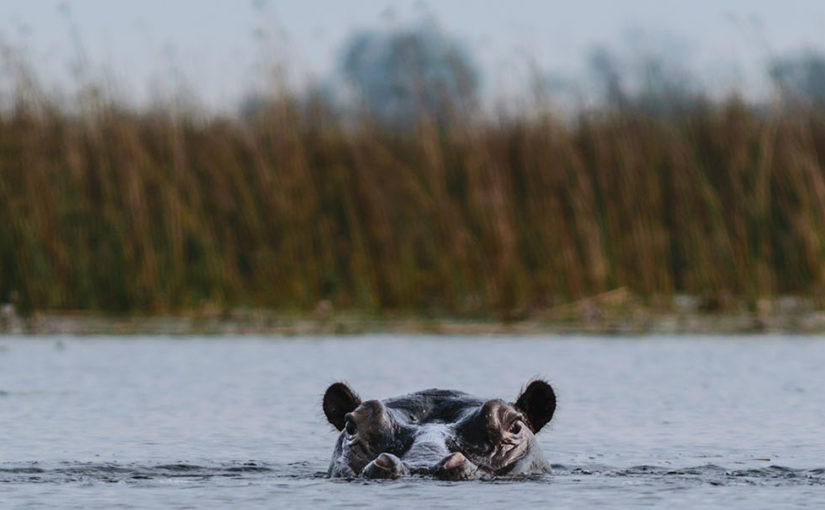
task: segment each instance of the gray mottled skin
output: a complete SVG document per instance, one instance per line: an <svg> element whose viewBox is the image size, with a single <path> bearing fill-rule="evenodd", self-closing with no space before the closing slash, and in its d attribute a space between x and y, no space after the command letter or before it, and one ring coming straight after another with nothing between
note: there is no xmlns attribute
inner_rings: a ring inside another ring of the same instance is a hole
<svg viewBox="0 0 825 510"><path fill-rule="evenodd" d="M483 400L459 391L431 389L381 401L375 400L362 401L345 383L333 383L324 394L323 409L329 421L341 432L336 441L329 470L330 477L395 478L410 474L427 475L449 480L461 480L497 476L511 476L549 472L549 467L534 437L552 417L556 406L556 398L551 386L542 380L533 380L512 404L499 399Z"/></svg>

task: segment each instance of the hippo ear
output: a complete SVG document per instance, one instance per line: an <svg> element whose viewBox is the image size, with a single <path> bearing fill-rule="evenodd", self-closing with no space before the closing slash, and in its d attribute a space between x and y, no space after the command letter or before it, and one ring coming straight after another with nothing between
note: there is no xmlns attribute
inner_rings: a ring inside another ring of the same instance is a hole
<svg viewBox="0 0 825 510"><path fill-rule="evenodd" d="M551 385L544 381L540 380L534 380L524 389L516 401L515 406L525 413L529 421L528 425L534 433L538 433L552 418L556 407L556 397Z"/></svg>
<svg viewBox="0 0 825 510"><path fill-rule="evenodd" d="M361 401L359 397L345 384L341 382L336 382L329 386L324 395L323 400L323 410L329 422L339 430L343 429L345 425L345 415L357 408Z"/></svg>

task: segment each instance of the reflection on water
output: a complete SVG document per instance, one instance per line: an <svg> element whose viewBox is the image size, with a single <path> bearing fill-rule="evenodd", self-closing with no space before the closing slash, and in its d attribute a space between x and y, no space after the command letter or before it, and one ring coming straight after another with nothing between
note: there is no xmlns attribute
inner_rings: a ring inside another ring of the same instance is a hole
<svg viewBox="0 0 825 510"><path fill-rule="evenodd" d="M822 438L825 341L801 337L671 338L567 337L531 338L373 337L272 339L258 338L0 338L0 491L13 507L45 505L58 508L161 507L262 507L332 503L382 507L390 496L394 504L460 507L469 500L503 504L552 502L558 507L663 505L749 508L756 504L805 505L825 497L825 442ZM384 398L430 387L461 389L481 396L514 399L522 385L534 375L550 379L560 399L555 419L538 437L554 474L515 481L449 483L415 478L396 481L334 481L323 477L336 435L321 413L319 396L331 381L343 378L365 398Z"/></svg>

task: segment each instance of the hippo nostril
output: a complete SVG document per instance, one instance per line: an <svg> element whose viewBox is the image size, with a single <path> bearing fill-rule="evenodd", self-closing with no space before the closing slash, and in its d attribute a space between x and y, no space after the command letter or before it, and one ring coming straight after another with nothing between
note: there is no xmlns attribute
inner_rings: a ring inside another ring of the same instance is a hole
<svg viewBox="0 0 825 510"><path fill-rule="evenodd" d="M456 452L447 457L442 466L445 469L454 469L466 462L466 458L461 452Z"/></svg>
<svg viewBox="0 0 825 510"><path fill-rule="evenodd" d="M354 422L350 420L347 420L345 424L345 429L347 434L351 436L355 435L357 428Z"/></svg>
<svg viewBox="0 0 825 510"><path fill-rule="evenodd" d="M382 453L374 461L376 465L382 468L386 469L391 468L393 463L391 458L386 453Z"/></svg>

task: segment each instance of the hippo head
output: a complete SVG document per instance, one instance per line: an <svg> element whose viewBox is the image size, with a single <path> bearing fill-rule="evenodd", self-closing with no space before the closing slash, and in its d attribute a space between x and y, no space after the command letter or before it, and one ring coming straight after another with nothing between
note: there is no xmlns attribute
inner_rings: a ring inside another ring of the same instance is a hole
<svg viewBox="0 0 825 510"><path fill-rule="evenodd" d="M427 390L382 401L375 400L363 401L344 383L333 383L323 397L323 410L328 420L340 433L335 445L329 475L335 477L395 477L410 473L434 475L443 479L471 479L486 475L498 476L546 472L549 468L534 437L551 419L557 405L552 386L537 379L525 388L513 404L500 400L482 400L462 392L447 390Z"/></svg>
<svg viewBox="0 0 825 510"><path fill-rule="evenodd" d="M552 418L556 405L555 393L549 384L540 380L534 380L524 389L514 404L497 399L485 401L483 405L464 416L455 426L455 444L451 449L461 452L467 460L485 472L493 475L524 474L546 470L546 463L536 442L535 436Z"/></svg>

